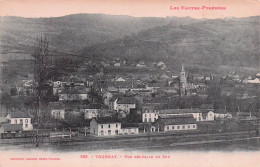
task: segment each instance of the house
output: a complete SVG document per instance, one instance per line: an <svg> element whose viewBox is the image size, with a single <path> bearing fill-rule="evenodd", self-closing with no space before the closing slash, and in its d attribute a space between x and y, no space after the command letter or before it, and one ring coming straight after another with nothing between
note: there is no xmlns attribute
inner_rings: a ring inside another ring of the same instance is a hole
<svg viewBox="0 0 260 167"><path fill-rule="evenodd" d="M54 81L53 84L53 95L57 95L60 91L64 89L63 84L64 86L65 82L58 81Z"/></svg>
<svg viewBox="0 0 260 167"><path fill-rule="evenodd" d="M141 63L137 63L136 66L138 68L145 68L147 66L143 63L145 62L139 62Z"/></svg>
<svg viewBox="0 0 260 167"><path fill-rule="evenodd" d="M153 108L155 107L151 106L143 106L142 115L142 122L144 123L148 122L149 123L155 122L158 118L158 111Z"/></svg>
<svg viewBox="0 0 260 167"><path fill-rule="evenodd" d="M203 121L214 121L214 117L215 119L214 114L215 114L214 112L213 105L211 104L202 104L200 108L201 112L202 110L202 115Z"/></svg>
<svg viewBox="0 0 260 167"><path fill-rule="evenodd" d="M165 80L171 78L166 74L164 74L160 76L159 79L161 80Z"/></svg>
<svg viewBox="0 0 260 167"><path fill-rule="evenodd" d="M31 123L31 117L27 114L23 112L12 112L8 114L7 114L6 118L7 118L9 124L15 125L19 124L23 125L22 126L23 131L29 131L33 130L33 125Z"/></svg>
<svg viewBox="0 0 260 167"><path fill-rule="evenodd" d="M121 122L119 120L110 118L108 117L102 117L98 118L93 118L90 123L90 134L98 136L108 136L123 135L128 134L126 135L133 134L137 134L139 133L138 126L133 126L125 125L121 126Z"/></svg>
<svg viewBox="0 0 260 167"><path fill-rule="evenodd" d="M113 97L109 99L109 106L108 104L109 108L109 109L116 110L117 110L116 106L117 106L118 97Z"/></svg>
<svg viewBox="0 0 260 167"><path fill-rule="evenodd" d="M160 82L148 82L147 84L147 88L149 91L150 89L152 93L157 93L158 89L159 89L164 86L164 83Z"/></svg>
<svg viewBox="0 0 260 167"><path fill-rule="evenodd" d="M121 82L127 81L124 79L125 78L119 77L114 81Z"/></svg>
<svg viewBox="0 0 260 167"><path fill-rule="evenodd" d="M228 113L226 109L215 109L214 111L214 115L215 119L231 119L232 118L232 114Z"/></svg>
<svg viewBox="0 0 260 167"><path fill-rule="evenodd" d="M119 135L123 135L138 134L139 133L139 129L138 125L129 125L123 124L122 123L121 128L119 131Z"/></svg>
<svg viewBox="0 0 260 167"><path fill-rule="evenodd" d="M22 124L4 124L0 125L0 138L12 138L18 136L23 131L23 127Z"/></svg>
<svg viewBox="0 0 260 167"><path fill-rule="evenodd" d="M164 70L166 67L165 63L161 61L158 63L157 62L157 67L162 70Z"/></svg>
<svg viewBox="0 0 260 167"><path fill-rule="evenodd" d="M114 67L120 67L121 66L120 62L116 62L115 64L114 62Z"/></svg>
<svg viewBox="0 0 260 167"><path fill-rule="evenodd" d="M90 103L92 104L88 104L87 106L81 106L80 108L80 112L83 112L84 114L84 118L87 119L91 119L95 117L98 117L99 115L100 110L101 112L101 105Z"/></svg>
<svg viewBox="0 0 260 167"><path fill-rule="evenodd" d="M51 113L51 116L55 118L56 119L65 119L65 105L61 102L49 102L49 106L48 107Z"/></svg>
<svg viewBox="0 0 260 167"><path fill-rule="evenodd" d="M248 79L246 83L253 84L260 84L260 79L258 78L254 78L256 79L249 80Z"/></svg>
<svg viewBox="0 0 260 167"><path fill-rule="evenodd" d="M164 87L166 88L162 88L162 91L166 93L173 94L178 94L178 92L177 92L175 87Z"/></svg>
<svg viewBox="0 0 260 167"><path fill-rule="evenodd" d="M83 100L87 100L88 98L88 93L86 89L66 89L62 90L59 94L58 92L59 100L60 101L70 101Z"/></svg>
<svg viewBox="0 0 260 167"><path fill-rule="evenodd" d="M116 108L116 110L117 112L121 110L124 111L126 111L129 115L130 109L135 109L136 107L136 100L134 98L128 97L124 97L117 101Z"/></svg>
<svg viewBox="0 0 260 167"><path fill-rule="evenodd" d="M170 116L185 115L193 115L193 116L196 120L197 121L202 121L202 114L201 110L197 109L167 109L163 110L159 110L159 116L164 117Z"/></svg>
<svg viewBox="0 0 260 167"><path fill-rule="evenodd" d="M0 117L0 123L6 123L7 122L7 118L5 117Z"/></svg>
<svg viewBox="0 0 260 167"><path fill-rule="evenodd" d="M113 110L101 109L99 113L98 114L99 117L113 117L116 113L117 112Z"/></svg>
<svg viewBox="0 0 260 167"><path fill-rule="evenodd" d="M173 109L159 110L159 116L163 116L164 117L169 116L186 115L191 115L189 114L193 115L193 116L196 120L197 121L213 121L214 119L214 112L212 111L205 110L201 110L197 108L193 109L192 108L190 109Z"/></svg>
<svg viewBox="0 0 260 167"><path fill-rule="evenodd" d="M180 131L191 130L195 130L197 129L197 125L196 121L193 116L194 115L189 114L187 115L177 115L169 117L159 117L153 125L152 127L152 131L161 131L165 132L170 131Z"/></svg>
<svg viewBox="0 0 260 167"><path fill-rule="evenodd" d="M90 123L90 134L98 136L109 136L118 135L121 128L121 122L118 120L110 118L102 117L104 118L99 117L101 118L92 118L91 122Z"/></svg>

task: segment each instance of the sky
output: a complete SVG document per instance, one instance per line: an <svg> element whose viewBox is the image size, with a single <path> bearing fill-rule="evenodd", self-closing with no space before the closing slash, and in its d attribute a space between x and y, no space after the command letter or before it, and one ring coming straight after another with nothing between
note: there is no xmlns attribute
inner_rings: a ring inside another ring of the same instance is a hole
<svg viewBox="0 0 260 167"><path fill-rule="evenodd" d="M185 17L187 16L195 18L213 18L236 17L244 17L260 15L260 0L0 0L0 16L9 16L32 17L56 17L73 14L82 13L98 13L114 15L128 15L136 17L165 17L170 16ZM170 6L182 8L180 6L195 7L207 6L209 7L216 6L224 7L227 9L225 10L170 10Z"/></svg>

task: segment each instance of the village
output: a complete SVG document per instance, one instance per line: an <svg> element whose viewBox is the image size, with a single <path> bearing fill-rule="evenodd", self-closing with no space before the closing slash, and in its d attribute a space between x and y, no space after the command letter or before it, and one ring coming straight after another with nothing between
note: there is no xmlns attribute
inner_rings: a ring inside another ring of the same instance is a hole
<svg viewBox="0 0 260 167"><path fill-rule="evenodd" d="M196 134L253 131L258 134L257 121L259 117L259 107L257 102L259 98L260 73L244 76L232 71L225 75L211 73L204 75L191 71L191 68L183 63L178 64L178 71L173 71L163 61L153 62L139 61L135 63L122 59L106 60L84 60L79 66L73 66L73 60L65 60L67 67L54 65L48 65L52 75L46 80L41 88L42 95L40 105L34 104L35 94L35 76L34 69L22 69L35 61L32 56L30 59L16 60L1 63L1 71L5 72L13 68L13 63L26 64L18 70L23 71L23 76L18 71L15 81L11 79L2 81L1 97L0 138L34 138L36 142L40 137L59 138L85 138L89 136L104 137L149 135L158 133L167 134ZM54 69L58 73L53 73Z"/></svg>

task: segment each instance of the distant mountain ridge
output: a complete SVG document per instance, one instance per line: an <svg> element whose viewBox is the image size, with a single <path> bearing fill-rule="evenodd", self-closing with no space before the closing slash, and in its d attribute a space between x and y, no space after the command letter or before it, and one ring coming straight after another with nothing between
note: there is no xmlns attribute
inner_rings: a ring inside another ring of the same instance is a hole
<svg viewBox="0 0 260 167"><path fill-rule="evenodd" d="M259 50L260 44L260 16L255 16L257 17L224 19L202 20L183 25L178 25L171 23L146 30L144 30L135 35L125 37L108 43L98 44L85 48L82 55L88 56L123 57L129 59L154 61L163 60L168 63L175 62L182 62L190 64L213 65L225 65L258 67L260 66L259 62L260 54Z"/></svg>
<svg viewBox="0 0 260 167"><path fill-rule="evenodd" d="M99 14L78 14L74 15L70 15L61 17L47 18L26 18L7 16L1 18L0 38L1 42L0 45L2 49L2 53L21 51L27 53L32 51L32 46L35 44L36 38L44 34L50 39L50 48L54 51L75 53L85 47L98 43L111 41L125 36L126 35L130 35L146 29L155 27L160 25L164 25L176 20L176 24L186 24L197 20L188 18L183 19L181 18L137 18L129 16L118 16Z"/></svg>
<svg viewBox="0 0 260 167"><path fill-rule="evenodd" d="M203 19L199 20L186 17L184 18L173 17L165 18L139 18L128 16L118 16L99 14L78 14L52 18L26 18L6 16L2 20L0 30L0 44L1 54L7 54L12 52L29 54L33 52L33 47L36 42L36 37L45 34L49 39L51 52L69 53L78 54L85 57L89 57L112 58L117 57L135 61L142 60L155 61L162 60L169 64L184 62L189 64L210 65L229 65L255 67L260 67L259 54L260 40L260 16L244 18L209 19Z"/></svg>

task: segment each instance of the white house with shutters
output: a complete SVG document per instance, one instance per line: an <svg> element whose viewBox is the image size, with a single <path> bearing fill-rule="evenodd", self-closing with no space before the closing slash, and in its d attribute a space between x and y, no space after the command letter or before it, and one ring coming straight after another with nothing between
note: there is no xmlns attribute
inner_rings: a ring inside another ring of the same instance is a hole
<svg viewBox="0 0 260 167"><path fill-rule="evenodd" d="M27 114L23 112L13 112L9 113L6 117L6 118L10 124L18 124L22 125L23 131L29 131L33 130L33 126L31 122L31 117Z"/></svg>

